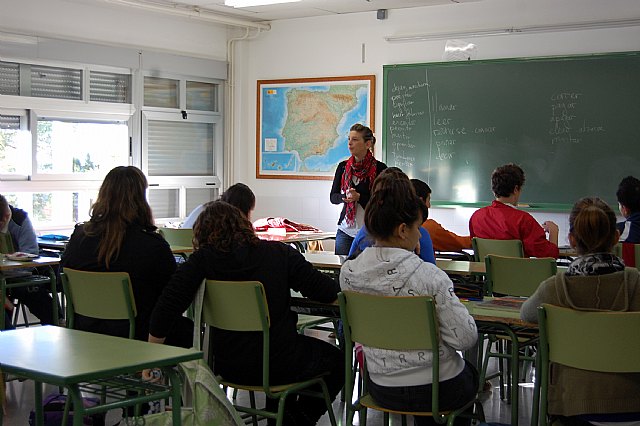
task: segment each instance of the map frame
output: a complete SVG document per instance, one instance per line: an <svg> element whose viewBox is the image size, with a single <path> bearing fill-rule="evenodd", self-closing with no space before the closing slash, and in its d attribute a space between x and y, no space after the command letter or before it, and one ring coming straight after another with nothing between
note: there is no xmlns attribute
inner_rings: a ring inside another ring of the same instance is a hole
<svg viewBox="0 0 640 426"><path fill-rule="evenodd" d="M262 95L270 88L278 88L290 86L297 86L301 88L320 86L341 86L351 83L355 85L368 85L367 105L368 117L362 124L367 125L375 132L375 75L359 75L355 76L322 77L312 78L300 78L265 80L257 80L256 130L256 179L282 179L305 180L332 180L336 169L326 172L312 172L277 170L264 170L262 166L263 162L263 118L262 114L265 103Z"/></svg>

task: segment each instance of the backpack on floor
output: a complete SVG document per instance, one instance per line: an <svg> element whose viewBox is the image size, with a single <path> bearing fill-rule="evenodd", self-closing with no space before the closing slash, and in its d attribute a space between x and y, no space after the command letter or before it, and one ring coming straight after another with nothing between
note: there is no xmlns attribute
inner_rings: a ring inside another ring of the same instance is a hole
<svg viewBox="0 0 640 426"><path fill-rule="evenodd" d="M43 408L44 426L61 426L63 417L65 404L67 400L67 395L58 393L54 393L49 395L43 399ZM100 413L89 416L85 416L83 420L83 425L90 426L105 426L105 413ZM91 397L83 397L83 403L85 408L96 406L100 402L99 398ZM36 425L35 419L36 415L35 410L31 410L29 418L29 425ZM68 416L67 426L73 426L73 411L71 410Z"/></svg>

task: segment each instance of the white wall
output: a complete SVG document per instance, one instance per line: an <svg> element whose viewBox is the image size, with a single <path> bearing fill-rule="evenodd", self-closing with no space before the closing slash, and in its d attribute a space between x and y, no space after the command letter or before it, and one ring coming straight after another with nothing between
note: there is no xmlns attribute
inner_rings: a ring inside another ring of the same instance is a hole
<svg viewBox="0 0 640 426"><path fill-rule="evenodd" d="M257 196L257 206L253 217L284 216L329 230L335 230L339 207L329 203L330 181L265 180L255 178L256 122L256 80L267 79L375 74L377 78L375 116L378 131L382 118L382 68L383 64L441 61L445 41L390 43L384 40L385 36L517 27L640 17L640 3L636 0L564 0L560 2L553 0L485 0L476 2L390 11L388 20L377 20L375 12L274 22L270 31L251 41L239 43L236 66L239 88L236 94L236 117L235 128L235 161L233 167L234 181L241 181L253 188ZM640 27L485 37L467 39L477 45L477 59L576 54L640 50ZM468 234L468 220L474 209L432 209L431 216L448 228L461 234ZM560 227L561 243L565 243L568 229L567 215L558 213L535 213L536 220L555 220ZM362 43L367 51L362 63ZM522 201L526 203L526 186ZM612 182L612 192L618 184Z"/></svg>

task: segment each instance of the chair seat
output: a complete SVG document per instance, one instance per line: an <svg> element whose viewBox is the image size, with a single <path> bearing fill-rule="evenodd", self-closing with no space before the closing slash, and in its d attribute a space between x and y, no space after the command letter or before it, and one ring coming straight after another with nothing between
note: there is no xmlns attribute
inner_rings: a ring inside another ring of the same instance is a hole
<svg viewBox="0 0 640 426"><path fill-rule="evenodd" d="M290 389L298 387L305 387L314 381L318 380L322 378L322 376L318 376L307 380L298 382L294 382L286 384L269 386L269 390L272 392L283 392ZM224 380L224 379L218 376L217 379L223 386L227 386L236 389L240 389L253 392L263 392L264 389L262 385L246 385L238 384Z"/></svg>
<svg viewBox="0 0 640 426"><path fill-rule="evenodd" d="M359 399L359 403L365 407L385 412L402 415L425 416L433 416L433 412L410 411L406 411L396 410L384 407L378 404L371 396L372 395L367 394ZM440 411L439 414L446 416L452 412L450 411Z"/></svg>
<svg viewBox="0 0 640 426"><path fill-rule="evenodd" d="M50 277L42 275L28 275L26 276L14 277L10 277L6 279L7 285L8 286L19 283L22 285L28 283L28 285L32 285L49 284L50 282Z"/></svg>

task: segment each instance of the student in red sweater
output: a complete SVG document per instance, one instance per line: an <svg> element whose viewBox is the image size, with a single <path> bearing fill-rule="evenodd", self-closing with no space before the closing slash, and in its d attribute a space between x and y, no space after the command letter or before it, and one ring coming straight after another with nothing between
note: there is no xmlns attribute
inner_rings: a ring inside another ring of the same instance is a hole
<svg viewBox="0 0 640 426"><path fill-rule="evenodd" d="M507 239L518 239L522 241L525 257L549 257L558 258L558 225L551 221L547 221L540 225L529 213L516 209L525 180L523 169L514 164L508 164L499 167L494 170L491 177L492 189L496 198L491 205L477 210L470 219L469 226L471 237L506 240ZM549 234L548 241L545 233Z"/></svg>

